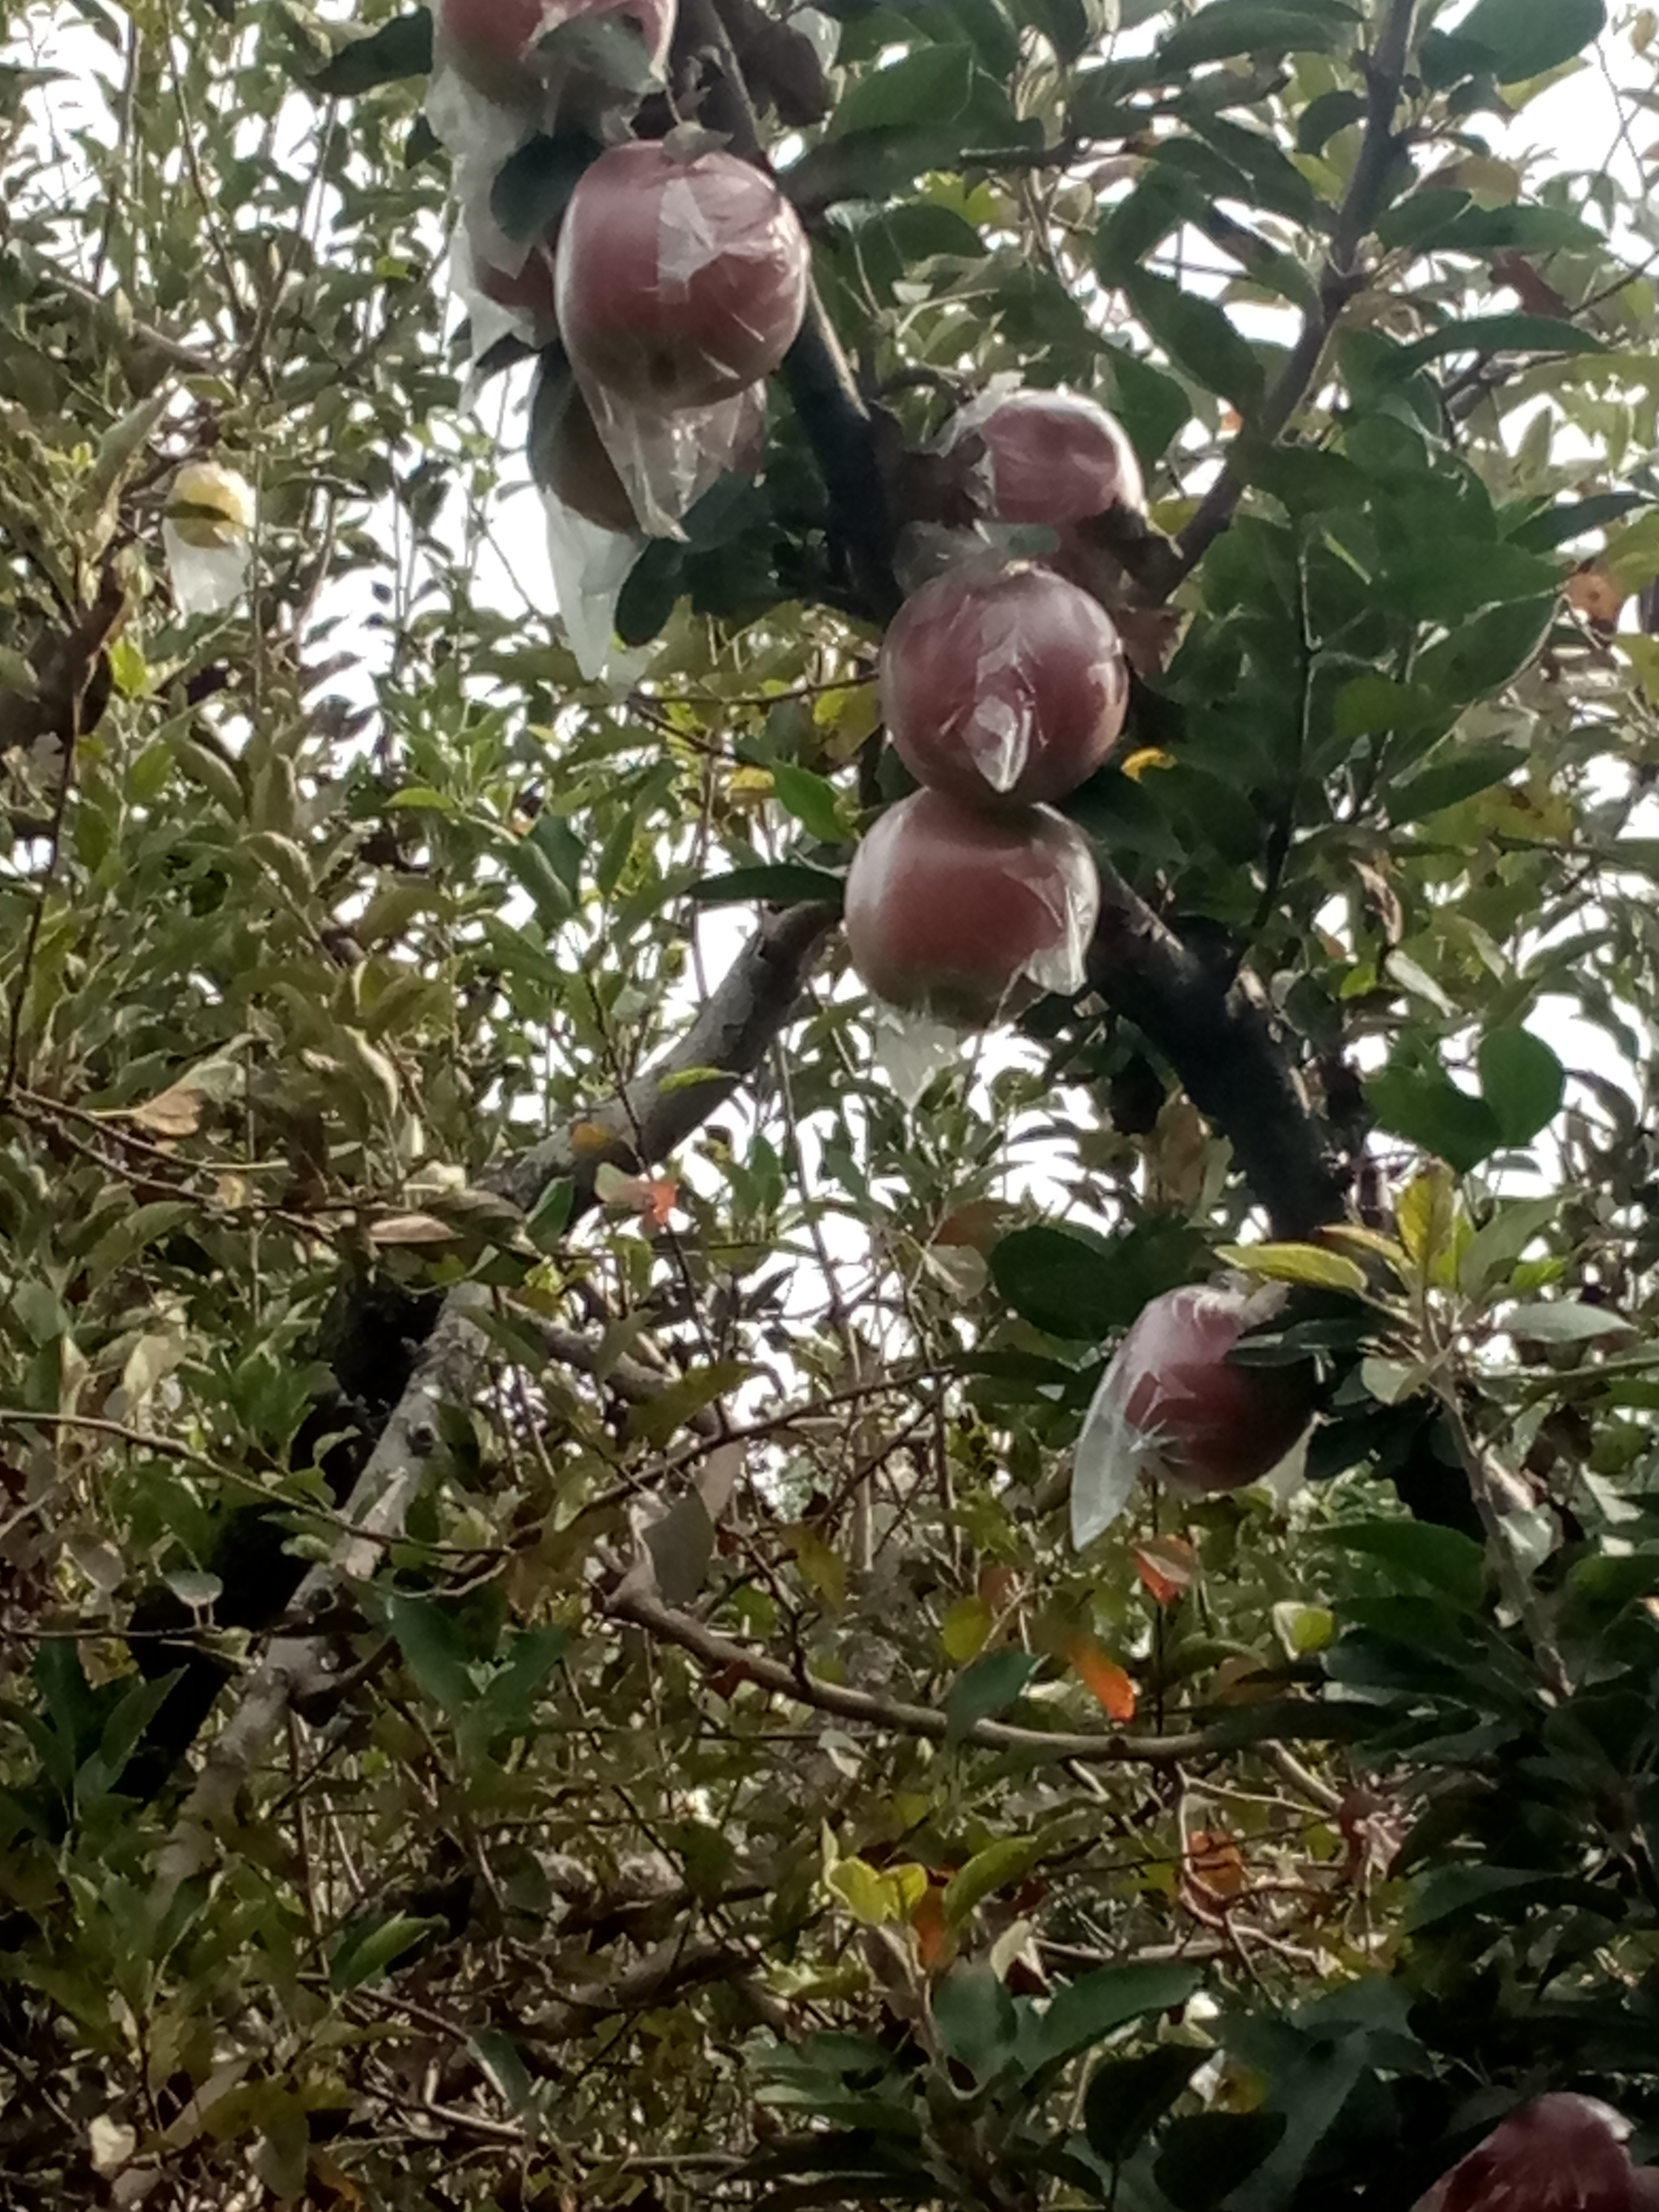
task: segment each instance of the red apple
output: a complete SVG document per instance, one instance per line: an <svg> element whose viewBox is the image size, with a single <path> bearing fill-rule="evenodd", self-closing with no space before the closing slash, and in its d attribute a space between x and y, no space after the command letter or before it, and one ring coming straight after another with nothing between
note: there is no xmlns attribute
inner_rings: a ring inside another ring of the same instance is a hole
<svg viewBox="0 0 1659 2212"><path fill-rule="evenodd" d="M566 211L558 255L558 313L566 349L579 371L624 399L662 410L705 405L733 396L775 370L799 331L806 297L809 250L795 210L762 170L719 149L683 159L656 141L612 147L597 157L577 184Z"/></svg>
<svg viewBox="0 0 1659 2212"><path fill-rule="evenodd" d="M1121 1341L1097 1396L1096 1412L1112 1420L1142 1470L1186 1494L1212 1494L1239 1489L1269 1472L1294 1447L1309 1422L1310 1374L1305 1366L1246 1367L1231 1364L1229 1357L1245 1332L1271 1318L1283 1300L1276 1291L1248 1292L1224 1286L1185 1286L1155 1297L1142 1311Z"/></svg>
<svg viewBox="0 0 1659 2212"><path fill-rule="evenodd" d="M1121 644L1111 619L1091 597L1043 566L1020 562L995 568L969 563L932 579L906 601L886 633L880 663L881 701L888 732L908 768L922 784L982 805L1030 805L1058 799L1074 789L1104 762L1121 730L1127 706L1128 673Z"/></svg>
<svg viewBox="0 0 1659 2212"><path fill-rule="evenodd" d="M533 95L540 81L535 57L537 41L560 24L585 14L616 12L635 22L654 63L660 66L672 35L676 0L437 0L435 31L440 50L448 55L463 76L492 97L511 103Z"/></svg>
<svg viewBox="0 0 1659 2212"><path fill-rule="evenodd" d="M942 793L924 790L902 799L883 814L858 848L847 882L845 924L854 968L870 991L890 1006L968 1028L986 1027L1044 990L1076 991L1083 981L1083 959L1098 909L1099 882L1088 841L1075 826L1048 809L1032 808L996 817L969 807Z"/></svg>
<svg viewBox="0 0 1659 2212"><path fill-rule="evenodd" d="M975 401L958 416L946 434L947 448L960 438L975 434L984 445L986 513L1003 523L1057 526L1085 520L1119 505L1142 511L1146 499L1139 465L1127 435L1114 416L1089 399L1034 389Z"/></svg>
<svg viewBox="0 0 1659 2212"><path fill-rule="evenodd" d="M1620 2115L1599 2101L1571 2093L1546 2094L1509 2117L1419 2201L1414 2212L1639 2212L1654 2203L1653 2168L1633 2169L1624 2145L1630 2129Z"/></svg>
<svg viewBox="0 0 1659 2212"><path fill-rule="evenodd" d="M639 528L635 511L621 477L580 392L571 384L541 460L546 489L572 511L615 533L633 533Z"/></svg>

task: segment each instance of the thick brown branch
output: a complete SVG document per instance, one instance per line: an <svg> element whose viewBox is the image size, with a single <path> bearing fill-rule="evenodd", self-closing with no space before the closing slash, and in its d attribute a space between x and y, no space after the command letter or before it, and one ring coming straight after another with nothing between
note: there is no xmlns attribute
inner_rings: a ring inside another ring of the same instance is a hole
<svg viewBox="0 0 1659 2212"><path fill-rule="evenodd" d="M1102 864L1102 915L1091 951L1091 980L1116 1013L1134 1024L1170 1062L1195 1105L1228 1135L1240 1170L1279 1237L1299 1239L1341 1213L1346 1188L1340 1164L1329 1147L1260 988L1247 973L1227 975L1190 951L1109 866Z"/></svg>

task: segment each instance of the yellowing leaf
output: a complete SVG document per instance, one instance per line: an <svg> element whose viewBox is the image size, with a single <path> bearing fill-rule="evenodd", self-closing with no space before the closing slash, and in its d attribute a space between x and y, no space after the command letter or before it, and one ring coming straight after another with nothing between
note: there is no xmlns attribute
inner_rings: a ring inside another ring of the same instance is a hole
<svg viewBox="0 0 1659 2212"><path fill-rule="evenodd" d="M1121 763L1121 772L1133 781L1139 781L1146 772L1173 767L1176 763L1172 755L1160 747L1141 747L1130 753Z"/></svg>
<svg viewBox="0 0 1659 2212"><path fill-rule="evenodd" d="M993 1613L981 1596L961 1597L947 1607L940 1625L940 1640L946 1655L960 1668L979 1654L993 1628Z"/></svg>
<svg viewBox="0 0 1659 2212"><path fill-rule="evenodd" d="M1451 1236L1454 1216L1454 1182L1450 1170L1438 1164L1419 1174L1401 1194L1395 1211L1401 1241L1408 1255L1419 1268L1428 1269L1445 1249Z"/></svg>
<svg viewBox="0 0 1659 2212"><path fill-rule="evenodd" d="M591 1121L575 1123L570 1132L571 1149L578 1157L608 1151L615 1140L612 1133L601 1124Z"/></svg>
<svg viewBox="0 0 1659 2212"><path fill-rule="evenodd" d="M1610 627L1615 624L1626 594L1600 563L1589 562L1567 580L1565 595L1570 605L1589 622Z"/></svg>
<svg viewBox="0 0 1659 2212"><path fill-rule="evenodd" d="M1404 1248L1395 1240L1359 1224L1334 1224L1327 1226L1321 1233L1328 1239L1346 1244L1359 1251L1368 1253L1382 1261L1397 1273L1403 1273L1409 1257Z"/></svg>
<svg viewBox="0 0 1659 2212"><path fill-rule="evenodd" d="M1124 1724L1133 1718L1138 1703L1135 1686L1124 1669L1110 1658L1091 1636L1079 1635L1070 1639L1065 1652L1071 1667L1113 1722Z"/></svg>
<svg viewBox="0 0 1659 2212"><path fill-rule="evenodd" d="M1219 1256L1229 1264L1270 1280L1353 1293L1364 1292L1367 1279L1364 1270L1355 1261L1315 1245L1296 1243L1279 1243L1245 1247L1220 1247Z"/></svg>
<svg viewBox="0 0 1659 2212"><path fill-rule="evenodd" d="M824 1886L860 1923L875 1928L907 1918L928 1892L928 1877L925 1868L909 1862L879 1870L858 1856L841 1859L823 1875Z"/></svg>
<svg viewBox="0 0 1659 2212"><path fill-rule="evenodd" d="M1327 1648L1334 1638L1335 1627L1334 1616L1328 1607L1284 1601L1273 1607L1273 1626L1290 1656L1297 1658L1309 1656Z"/></svg>
<svg viewBox="0 0 1659 2212"><path fill-rule="evenodd" d="M844 1560L811 1528L799 1524L785 1534L802 1574L813 1593L831 1608L837 1609L846 1601L847 1571Z"/></svg>
<svg viewBox="0 0 1659 2212"><path fill-rule="evenodd" d="M936 1972L949 1962L955 1951L955 1940L945 1918L944 1886L931 1881L911 1911L910 1922L915 1938L919 1963L928 1972Z"/></svg>
<svg viewBox="0 0 1659 2212"><path fill-rule="evenodd" d="M452 1241L456 1232L453 1226L427 1212L411 1212L386 1216L371 1224L368 1232L371 1243L379 1247L396 1247L434 1244Z"/></svg>

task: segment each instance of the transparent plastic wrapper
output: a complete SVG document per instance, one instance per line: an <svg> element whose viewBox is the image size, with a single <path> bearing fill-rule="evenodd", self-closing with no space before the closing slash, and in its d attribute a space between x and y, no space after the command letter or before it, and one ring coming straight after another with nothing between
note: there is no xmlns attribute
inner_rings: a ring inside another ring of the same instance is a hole
<svg viewBox="0 0 1659 2212"><path fill-rule="evenodd" d="M1619 2113L1596 2100L1570 2093L1546 2094L1509 2117L1438 2182L1417 2204L1413 2212L1641 2212L1659 2204L1659 2168L1632 2166L1626 2146L1631 2126Z"/></svg>
<svg viewBox="0 0 1659 2212"><path fill-rule="evenodd" d="M1058 391L1029 390L1004 383L988 389L951 418L938 442L941 453L964 451L972 439L979 450L966 460L965 486L982 514L1003 523L1059 526L1089 520L1117 506L1144 512L1146 490L1135 449L1117 419L1091 400Z"/></svg>
<svg viewBox="0 0 1659 2212"><path fill-rule="evenodd" d="M899 756L919 781L974 803L1022 805L1059 800L1088 779L1107 759L1122 729L1130 694L1127 663L1115 623L1096 600L1048 568L1035 563L969 561L933 579L907 599L886 632L879 660L883 717Z"/></svg>
<svg viewBox="0 0 1659 2212"><path fill-rule="evenodd" d="M434 67L425 108L428 120L438 138L458 159L500 165L534 131L552 128L564 107L588 124L633 106L651 83L659 80L675 26L675 0L439 0L434 11Z"/></svg>
<svg viewBox="0 0 1659 2212"><path fill-rule="evenodd" d="M251 487L239 473L211 462L193 462L181 468L173 480L163 520L163 546L173 594L181 615L223 612L235 603L247 586L256 501Z"/></svg>
<svg viewBox="0 0 1659 2212"><path fill-rule="evenodd" d="M1297 1444L1311 1420L1312 1371L1305 1364L1249 1367L1232 1364L1229 1358L1245 1333L1270 1322L1283 1308L1286 1292L1279 1285L1252 1289L1226 1283L1177 1288L1152 1300L1118 1346L1089 1409L1073 1454L1070 1516L1074 1545L1081 1550L1116 1522L1142 1474L1185 1496L1207 1495L1239 1488L1270 1473Z"/></svg>
<svg viewBox="0 0 1659 2212"><path fill-rule="evenodd" d="M633 404L583 375L578 384L598 434L641 529L653 537L678 537L683 520L701 497L726 472L756 477L763 459L767 416L766 387L761 382L709 406L668 411Z"/></svg>
<svg viewBox="0 0 1659 2212"><path fill-rule="evenodd" d="M979 1030L1011 1017L1043 993L1080 990L1099 904L1099 878L1086 837L1063 817L1039 807L996 817L968 807L944 793L924 790L902 799L881 816L857 848L847 882L845 921L852 963L861 981L894 1016L918 1018L957 1031Z"/></svg>
<svg viewBox="0 0 1659 2212"><path fill-rule="evenodd" d="M609 148L582 173L566 210L558 252L557 313L565 345L585 386L602 388L617 402L664 414L730 399L776 369L800 328L806 299L810 251L798 216L771 179L760 170L724 150L708 149L704 133L676 134L668 140Z"/></svg>
<svg viewBox="0 0 1659 2212"><path fill-rule="evenodd" d="M554 263L550 248L542 237L525 244L509 240L494 217L489 201L493 176L474 164L459 165L457 184L462 214L451 246L450 287L468 316L473 360L482 360L502 338L509 336L538 350L556 339Z"/></svg>
<svg viewBox="0 0 1659 2212"><path fill-rule="evenodd" d="M616 613L621 594L644 543L641 536L613 532L584 516L545 491L543 495L550 562L560 617L581 674L589 681L605 681L625 691L643 665L643 657L627 653L615 638Z"/></svg>

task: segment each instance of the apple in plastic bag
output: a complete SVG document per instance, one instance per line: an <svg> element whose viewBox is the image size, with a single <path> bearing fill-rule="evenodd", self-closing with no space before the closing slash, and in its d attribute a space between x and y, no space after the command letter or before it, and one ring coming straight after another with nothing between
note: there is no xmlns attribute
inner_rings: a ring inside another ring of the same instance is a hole
<svg viewBox="0 0 1659 2212"><path fill-rule="evenodd" d="M1079 1548L1093 1540L1120 1516L1137 1480L1144 1474L1186 1496L1212 1495L1238 1490L1269 1473L1297 1444L1311 1419L1314 1373L1308 1363L1264 1366L1235 1364L1231 1357L1243 1334L1272 1321L1282 1305L1285 1293L1275 1286L1251 1291L1218 1285L1176 1288L1151 1300L1128 1330L1106 1370L1074 1450L1072 1484L1072 1533Z"/></svg>
<svg viewBox="0 0 1659 2212"><path fill-rule="evenodd" d="M985 513L1005 524L1059 526L1091 519L1118 506L1143 512L1146 495L1138 459L1125 430L1113 416L1091 400L1052 391L1023 390L975 400L953 420L945 434L946 450L971 433L985 448L981 480Z"/></svg>
<svg viewBox="0 0 1659 2212"><path fill-rule="evenodd" d="M907 599L886 632L880 662L881 702L888 733L904 763L921 784L981 805L1030 805L1063 799L1103 764L1123 729L1130 682L1121 641L1110 617L1094 599L1046 567L1022 561L1006 564L969 562L933 578Z"/></svg>
<svg viewBox="0 0 1659 2212"><path fill-rule="evenodd" d="M858 847L847 883L845 921L852 964L866 988L890 1007L969 1030L989 1026L1047 991L1075 992L1084 982L1084 961L1098 910L1100 882L1088 841L1073 823L1044 807L989 815L937 791L923 790L900 801L883 814Z"/></svg>
<svg viewBox="0 0 1659 2212"><path fill-rule="evenodd" d="M1510 2116L1420 2199L1413 2212L1644 2212L1659 2203L1659 2169L1632 2167L1625 2145L1630 2127L1617 2112L1596 2100L1571 2093L1547 2094Z"/></svg>
<svg viewBox="0 0 1659 2212"><path fill-rule="evenodd" d="M635 405L666 410L708 405L733 396L776 369L800 328L806 299L810 252L798 216L770 178L746 161L718 149L685 156L659 142L638 142L608 149L585 170L566 210L557 258L558 320L567 351L580 374Z"/></svg>

